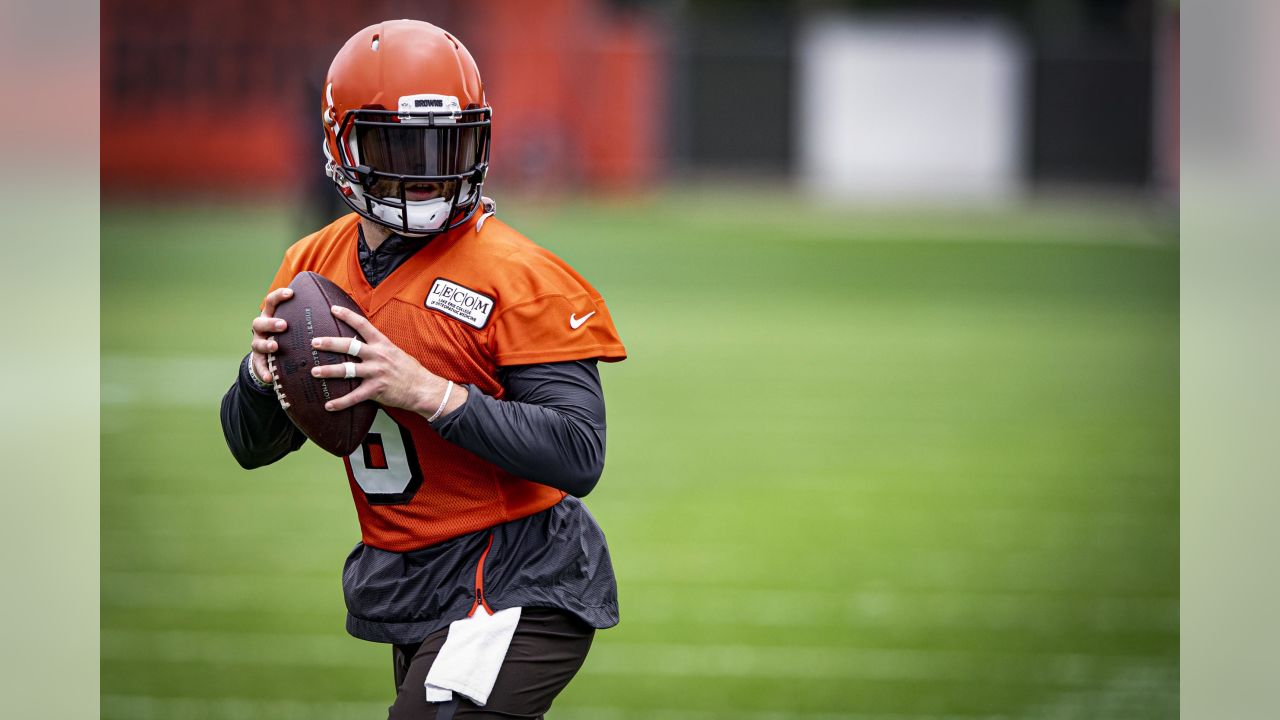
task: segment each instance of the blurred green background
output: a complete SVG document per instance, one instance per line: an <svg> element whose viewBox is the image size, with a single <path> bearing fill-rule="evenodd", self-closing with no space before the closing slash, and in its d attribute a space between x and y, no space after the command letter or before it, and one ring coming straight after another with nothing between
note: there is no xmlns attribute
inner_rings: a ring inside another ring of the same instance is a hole
<svg viewBox="0 0 1280 720"><path fill-rule="evenodd" d="M555 718L1170 718L1178 713L1178 239L1176 225L1142 205L1033 205L1017 211L836 212L784 203L764 210L744 193L625 202L499 203L499 216L566 259L603 291L631 356L604 369L610 428L606 474L587 502L607 534L619 576L623 623L600 634L581 674L555 704ZM360 536L341 462L310 446L267 469L243 472L225 449L217 405L247 347L248 324L285 248L301 232L291 207L237 204L111 205L102 218L102 718L377 718L391 701L390 651L344 635L341 561Z"/></svg>

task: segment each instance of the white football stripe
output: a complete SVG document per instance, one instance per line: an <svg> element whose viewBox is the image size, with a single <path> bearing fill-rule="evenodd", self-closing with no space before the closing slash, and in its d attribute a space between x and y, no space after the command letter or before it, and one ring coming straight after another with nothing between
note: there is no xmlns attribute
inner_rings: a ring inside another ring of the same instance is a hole
<svg viewBox="0 0 1280 720"><path fill-rule="evenodd" d="M288 701L230 697L218 698L176 697L160 697L141 695L107 694L102 696L101 720L284 720L342 720L377 717L386 713L391 697L384 702L320 702ZM1005 716L982 715L880 714L837 713L785 710L724 711L718 712L671 708L627 708L619 706L572 706L561 701L556 704L550 716L558 720L757 720L955 720L1008 720Z"/></svg>
<svg viewBox="0 0 1280 720"><path fill-rule="evenodd" d="M1097 657L1073 653L947 650L720 644L633 643L606 641L596 642L581 672L587 675L627 677L811 679L892 681L923 680L979 681L998 676L1003 684L1090 688L1107 682L1106 670L1119 665L1144 668L1146 673L1136 676L1131 689L1153 691L1170 686L1178 671L1175 660L1115 656ZM203 663L231 666L267 665L339 667L364 667L383 658L386 646L360 641L345 635L167 631L102 630L101 657L105 660L169 663Z"/></svg>
<svg viewBox="0 0 1280 720"><path fill-rule="evenodd" d="M1107 596L1063 598L1053 594L979 593L940 590L931 592L788 590L717 585L684 585L630 582L623 585L632 600L624 609L624 622L658 626L678 621L696 621L699 625L762 627L850 627L1012 630L1042 629L1047 618L1059 618L1065 627L1093 633L1176 632L1180 607L1176 598ZM250 575L210 573L106 571L102 574L103 607L174 609L243 610L263 609L263 597L291 598L292 607L315 607L339 589L337 569L331 572ZM728 594L735 599L731 604L717 601Z"/></svg>
<svg viewBox="0 0 1280 720"><path fill-rule="evenodd" d="M101 720L348 720L352 718L371 718L385 715L391 702L347 702L332 701L322 702L287 701L229 697L219 698L172 697L157 697L137 695L104 694L101 699Z"/></svg>
<svg viewBox="0 0 1280 720"><path fill-rule="evenodd" d="M242 356L158 356L107 354L101 358L101 401L104 406L141 404L167 406L206 406L217 401L235 381ZM106 433L112 431L110 415L104 415L103 429Z"/></svg>

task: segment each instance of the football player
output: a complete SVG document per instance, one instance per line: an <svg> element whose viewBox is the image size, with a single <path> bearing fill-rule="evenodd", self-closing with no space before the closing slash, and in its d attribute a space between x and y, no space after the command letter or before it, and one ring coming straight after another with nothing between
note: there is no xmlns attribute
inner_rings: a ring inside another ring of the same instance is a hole
<svg viewBox="0 0 1280 720"><path fill-rule="evenodd" d="M355 328L364 339L320 338L318 348L358 356L359 388L327 405L336 411L367 400L380 406L365 443L343 461L363 537L347 558L342 577L350 635L391 645L397 693L390 718L541 717L585 660L595 630L618 623L615 577L603 534L578 498L590 492L603 470L606 411L596 361L621 361L626 353L601 295L565 262L504 224L481 192L488 167L491 114L477 65L459 39L429 23L399 19L362 29L337 52L325 81L320 107L327 172L352 212L290 247L252 325L251 348L221 406L222 426L233 455L247 469L270 464L304 444L305 436L290 422L275 397L267 358L285 324L273 316L296 273L310 270L333 280L358 303L366 318L335 307L334 314ZM450 657L450 676L465 676L487 660L442 648L460 622L517 608L518 620L487 697L458 692L426 697L436 657ZM342 377L353 363L316 367L318 377Z"/></svg>

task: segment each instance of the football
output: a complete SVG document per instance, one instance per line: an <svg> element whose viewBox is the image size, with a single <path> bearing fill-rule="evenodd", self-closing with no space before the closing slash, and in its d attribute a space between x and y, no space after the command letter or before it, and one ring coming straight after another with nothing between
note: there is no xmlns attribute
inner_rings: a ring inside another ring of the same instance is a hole
<svg viewBox="0 0 1280 720"><path fill-rule="evenodd" d="M339 305L362 315L362 311L346 293L329 279L312 272L301 272L289 283L294 295L277 306L275 316L287 322L285 331L274 336L278 346L277 351L268 356L269 369L274 377L277 397L292 422L316 445L337 456L346 456L358 448L369 431L378 409L375 403L367 401L340 411L325 410L325 402L344 396L359 386L361 379L316 378L311 375L311 368L319 365L361 361L346 354L315 350L310 343L317 337L359 337L355 330L335 317L330 308Z"/></svg>

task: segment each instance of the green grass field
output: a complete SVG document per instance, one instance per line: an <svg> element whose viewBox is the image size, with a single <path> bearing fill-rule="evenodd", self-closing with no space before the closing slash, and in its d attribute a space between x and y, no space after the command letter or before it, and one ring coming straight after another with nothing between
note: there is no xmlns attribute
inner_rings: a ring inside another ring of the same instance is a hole
<svg viewBox="0 0 1280 720"><path fill-rule="evenodd" d="M604 293L631 355L603 369L610 423L608 469L587 503L608 535L620 581L623 625L600 634L581 674L557 702L550 717L695 719L1170 718L1178 713L1178 258L1176 230L1125 208L1008 213L838 213L805 210L759 216L751 204L722 199L699 202L506 207L499 215L572 263ZM341 462L312 447L258 472L241 471L223 445L216 407L248 345L248 324L284 248L302 229L285 209L237 206L144 208L110 207L103 216L102 716L108 720L383 718L392 692L389 649L345 636L339 573L358 530Z"/></svg>

